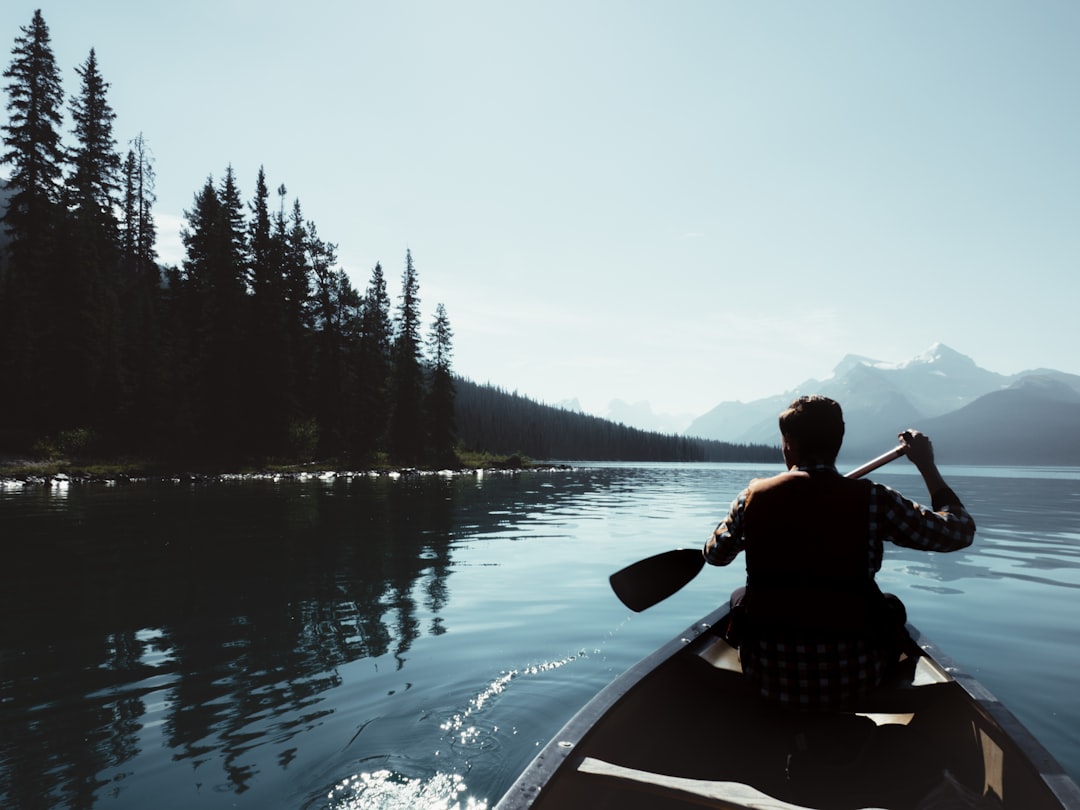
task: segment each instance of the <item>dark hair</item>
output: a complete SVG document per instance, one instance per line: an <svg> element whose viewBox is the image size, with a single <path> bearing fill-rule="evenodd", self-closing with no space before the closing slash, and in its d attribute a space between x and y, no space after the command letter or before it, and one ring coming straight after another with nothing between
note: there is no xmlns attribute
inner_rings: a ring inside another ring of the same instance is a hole
<svg viewBox="0 0 1080 810"><path fill-rule="evenodd" d="M802 458L833 462L839 452L844 434L844 424L841 406L835 400L819 395L798 397L779 417L780 433L795 443Z"/></svg>

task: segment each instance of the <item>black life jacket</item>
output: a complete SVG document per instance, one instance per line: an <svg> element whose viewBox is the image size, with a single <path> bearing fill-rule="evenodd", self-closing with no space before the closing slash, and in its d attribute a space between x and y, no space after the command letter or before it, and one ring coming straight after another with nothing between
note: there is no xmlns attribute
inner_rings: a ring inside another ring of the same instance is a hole
<svg viewBox="0 0 1080 810"><path fill-rule="evenodd" d="M744 522L747 588L742 607L746 633L805 641L860 637L868 639L881 633L885 616L884 600L870 570L868 537L871 482L846 479L830 471L789 471L771 478L752 481L745 505Z"/></svg>

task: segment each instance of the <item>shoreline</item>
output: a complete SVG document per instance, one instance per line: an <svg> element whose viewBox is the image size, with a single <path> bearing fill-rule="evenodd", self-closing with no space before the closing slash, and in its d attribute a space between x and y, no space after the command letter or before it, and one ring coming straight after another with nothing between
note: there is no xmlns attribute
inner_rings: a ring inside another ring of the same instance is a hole
<svg viewBox="0 0 1080 810"><path fill-rule="evenodd" d="M384 466L369 468L344 468L331 462L285 465L227 471L198 471L198 465L184 470L182 465L124 463L86 464L51 462L37 462L24 459L0 459L0 489L19 489L29 487L64 488L73 485L96 484L110 486L122 484L149 483L195 484L231 481L270 481L349 480L357 478L386 478L394 480L402 478L436 476L448 478L469 475L519 473L525 471L556 471L573 469L568 464L535 462L515 455L504 458L486 458L484 462L440 469L402 466Z"/></svg>

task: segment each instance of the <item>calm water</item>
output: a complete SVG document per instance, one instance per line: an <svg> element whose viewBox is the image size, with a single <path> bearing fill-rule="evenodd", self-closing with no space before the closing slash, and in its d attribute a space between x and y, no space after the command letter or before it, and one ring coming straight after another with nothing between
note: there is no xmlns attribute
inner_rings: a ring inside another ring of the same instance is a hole
<svg viewBox="0 0 1080 810"><path fill-rule="evenodd" d="M564 720L613 677L723 600L741 579L741 560L729 569L708 568L682 592L643 614L630 614L612 595L605 580L614 569L664 549L701 544L748 477L777 469L744 465L607 465L513 475L187 483L0 488L0 806L27 808L391 808L491 806ZM1080 780L1080 703L1075 699L1080 657L1080 469L946 468L946 474L980 524L974 548L947 556L889 549L880 582L905 600L913 621L994 691ZM922 484L903 460L875 474L878 479L921 498Z"/></svg>

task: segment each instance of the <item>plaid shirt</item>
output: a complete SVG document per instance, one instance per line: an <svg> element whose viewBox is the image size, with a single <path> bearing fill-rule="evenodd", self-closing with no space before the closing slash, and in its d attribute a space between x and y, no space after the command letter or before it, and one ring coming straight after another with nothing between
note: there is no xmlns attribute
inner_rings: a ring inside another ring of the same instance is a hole
<svg viewBox="0 0 1080 810"><path fill-rule="evenodd" d="M821 643L803 643L798 640L767 638L746 639L739 649L744 672L763 697L793 708L827 708L844 704L865 693L880 683L888 665L888 652L866 638L839 639ZM884 542L915 549L946 552L968 547L974 539L975 523L952 490L947 488L932 494L932 509L913 502L887 486L875 483L871 485L868 515L868 575L872 578L881 567ZM715 543L706 549L706 560L715 565L727 565L745 548L744 511L749 489L744 489L734 501L728 515L714 531ZM799 467L805 472L826 471L838 475L834 466Z"/></svg>

